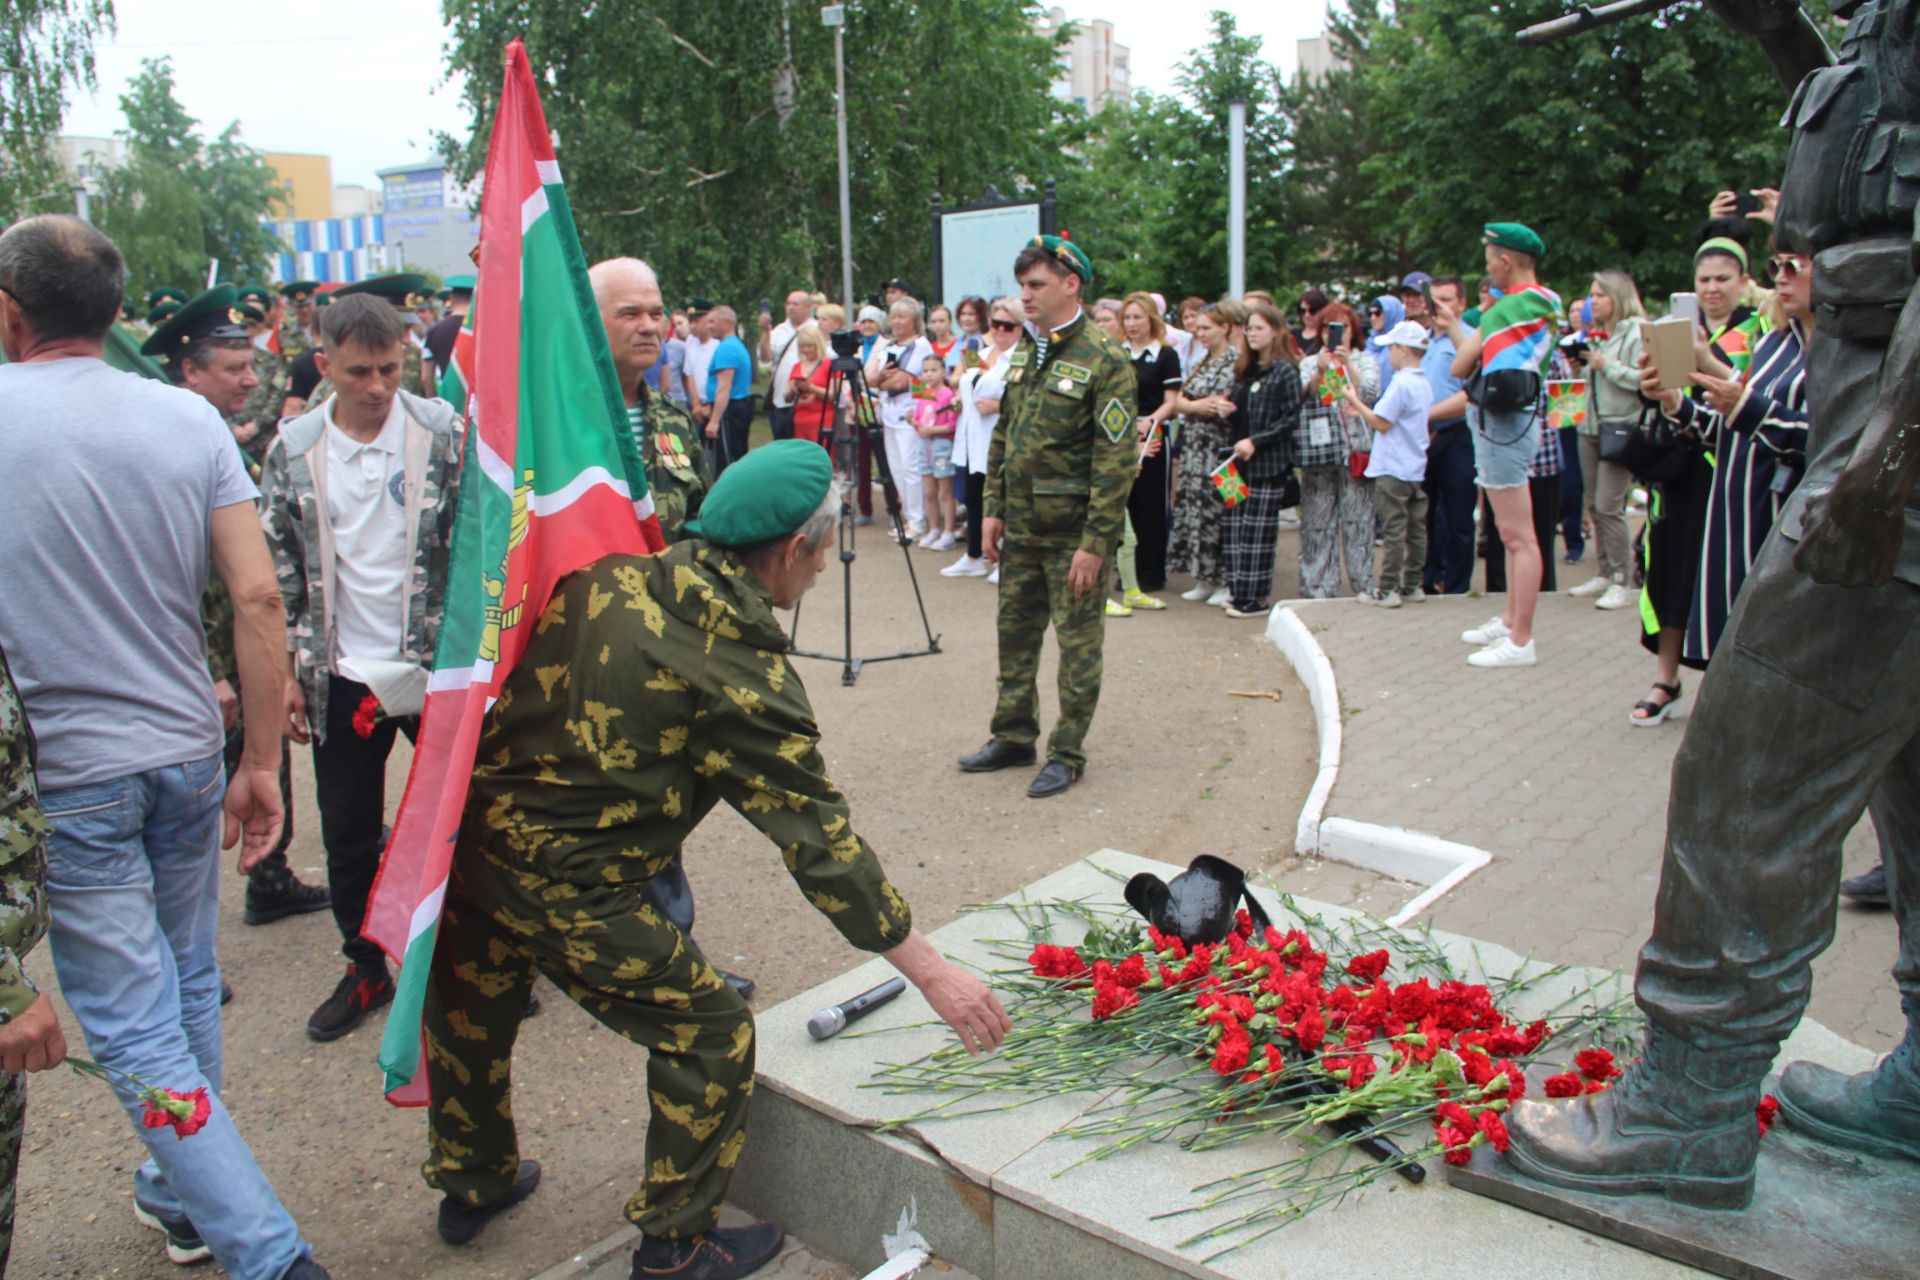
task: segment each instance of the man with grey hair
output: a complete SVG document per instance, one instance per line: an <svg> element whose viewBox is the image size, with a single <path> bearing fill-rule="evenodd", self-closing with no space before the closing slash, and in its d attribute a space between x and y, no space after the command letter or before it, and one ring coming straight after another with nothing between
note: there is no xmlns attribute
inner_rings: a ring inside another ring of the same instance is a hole
<svg viewBox="0 0 1920 1280"><path fill-rule="evenodd" d="M722 304L713 308L707 318L708 334L717 341L708 358L702 405L696 406L695 415L701 419L706 438L715 442L714 473L716 479L728 466L746 456L755 404L752 392L753 361L750 352L737 335L737 317L732 307Z"/></svg>
<svg viewBox="0 0 1920 1280"><path fill-rule="evenodd" d="M316 792L334 913L348 964L336 987L307 1020L309 1038L327 1042L345 1035L394 995L385 955L359 932L384 846L386 763L399 733L414 739L443 611L462 435L452 406L401 390L408 338L402 313L381 297L358 293L340 297L325 309L318 368L335 390L324 401L283 424L265 459L263 514L292 644L286 655L285 705L277 718L294 742L312 744Z"/></svg>
<svg viewBox="0 0 1920 1280"><path fill-rule="evenodd" d="M791 610L816 581L834 537L840 500L825 450L793 439L756 449L717 480L687 540L653 556L610 555L560 581L540 627L487 718L448 885L425 1011L431 1098L428 1182L443 1193L441 1236L460 1243L535 1188L540 1166L521 1157L509 1105L511 1051L534 974L544 973L606 1027L647 1048L650 1111L641 1183L625 1212L642 1233L632 1275L731 1280L754 1272L778 1251L782 1232L771 1224L722 1229L716 1222L744 1141L755 1066L753 1015L683 931L650 906L645 887L669 865L673 851L723 801L768 837L801 890L856 949L885 954L972 1051L996 1048L1011 1024L987 986L943 957L913 925L907 904L856 830L819 752L819 728L775 610ZM603 728L585 735L567 727L591 721Z"/></svg>
<svg viewBox="0 0 1920 1280"><path fill-rule="evenodd" d="M257 525L256 492L221 414L201 396L107 366L104 346L124 291L125 265L113 242L78 218L54 215L25 219L0 237L0 469L33 482L16 485L0 528L0 561L9 567L8 589L0 595L0 636L37 741L41 807L51 826L46 875L52 953L62 989L95 1058L114 1072L114 1089L150 1156L132 1178L135 1217L164 1233L168 1256L180 1263L212 1256L237 1280L305 1280L324 1275L221 1102L220 972L215 955L220 848L242 838L242 872L274 848L283 820L277 776L285 633L270 557ZM199 603L211 569L226 585L236 608L235 650L247 730L239 767L224 780L222 720L208 672ZM205 1099L205 1125L189 1140L141 1125L142 1099L133 1077Z"/></svg>

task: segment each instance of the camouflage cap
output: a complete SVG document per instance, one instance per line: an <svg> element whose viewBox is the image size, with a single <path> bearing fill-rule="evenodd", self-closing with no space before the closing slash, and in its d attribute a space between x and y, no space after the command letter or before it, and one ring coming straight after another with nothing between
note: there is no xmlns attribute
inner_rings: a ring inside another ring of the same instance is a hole
<svg viewBox="0 0 1920 1280"><path fill-rule="evenodd" d="M723 547L749 547L794 533L818 509L827 496L833 477L831 456L815 442L789 438L761 446L727 467L703 500L698 518L683 525L686 534Z"/></svg>

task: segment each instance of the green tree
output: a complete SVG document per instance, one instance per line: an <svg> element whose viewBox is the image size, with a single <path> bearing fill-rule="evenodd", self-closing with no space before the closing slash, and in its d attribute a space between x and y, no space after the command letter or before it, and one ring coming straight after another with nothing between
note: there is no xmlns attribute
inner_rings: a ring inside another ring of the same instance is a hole
<svg viewBox="0 0 1920 1280"><path fill-rule="evenodd" d="M443 150L471 176L483 168L500 78L500 51L513 35L523 37L542 86L543 104L589 258L631 253L653 263L671 297L700 294L730 301L743 311L800 283L836 289L840 275L832 33L820 25L817 5L786 0L680 0L584 6L573 0L443 0L451 67L465 74L474 127L466 141L442 139ZM1049 38L1035 33L1022 0L864 0L848 6L846 44L855 281L866 292L894 273L930 281L929 196L965 203L991 182L1010 195L1035 188L1057 164L1063 108L1047 94L1054 53Z"/></svg>
<svg viewBox="0 0 1920 1280"><path fill-rule="evenodd" d="M114 28L112 0L6 0L0 7L0 225L32 213L72 210L73 196L58 159L49 144L59 131L69 89L94 85L94 37Z"/></svg>
<svg viewBox="0 0 1920 1280"><path fill-rule="evenodd" d="M281 245L262 225L282 191L264 157L241 142L236 121L209 143L200 136L198 122L178 104L170 62L164 58L147 60L120 100L126 121L126 162L108 176L96 207L99 224L120 248L129 265L129 293L136 297L161 284L189 289L205 280L209 261L218 259L222 277L239 281L261 276Z"/></svg>
<svg viewBox="0 0 1920 1280"><path fill-rule="evenodd" d="M1216 10L1211 16L1211 39L1178 67L1176 95L1141 94L1131 105L1107 108L1084 128L1084 166L1061 185L1062 223L1088 251L1099 269L1098 292L1109 295L1133 289L1162 290L1171 300L1188 293L1217 297L1227 286L1228 105L1236 99L1247 102L1246 270L1249 288L1272 287L1293 275L1300 242L1289 209L1290 126L1284 89L1274 65L1260 57L1261 39L1240 33L1232 15Z"/></svg>

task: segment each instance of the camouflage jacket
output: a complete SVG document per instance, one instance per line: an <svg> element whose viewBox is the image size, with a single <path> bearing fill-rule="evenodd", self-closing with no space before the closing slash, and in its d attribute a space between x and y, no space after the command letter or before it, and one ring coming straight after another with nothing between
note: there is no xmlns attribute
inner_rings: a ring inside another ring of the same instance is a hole
<svg viewBox="0 0 1920 1280"><path fill-rule="evenodd" d="M697 515L707 487L702 437L686 410L671 399L655 393L642 382L640 406L628 410L662 531L669 543L679 540L681 527Z"/></svg>
<svg viewBox="0 0 1920 1280"><path fill-rule="evenodd" d="M52 827L39 809L33 735L4 654L0 653L0 1024L20 1014L37 998L38 990L22 969L22 959L47 931L48 914L45 896L46 838Z"/></svg>
<svg viewBox="0 0 1920 1280"><path fill-rule="evenodd" d="M290 365L294 359L318 345L293 314L290 309L278 329L279 350L286 363Z"/></svg>
<svg viewBox="0 0 1920 1280"><path fill-rule="evenodd" d="M985 516L1005 520L1007 545L1083 551L1106 558L1117 551L1123 533L1126 504L1136 470L1139 446L1135 426L1137 407L1134 369L1125 351L1082 314L1051 336L1043 359L1031 334L1024 335L1009 356L1006 393L989 449L985 495Z"/></svg>
<svg viewBox="0 0 1920 1280"><path fill-rule="evenodd" d="M571 883L586 891L643 883L669 866L687 836L721 800L729 804L780 849L787 869L808 899L859 949L880 952L904 941L912 924L909 909L851 823L846 802L826 775L815 718L764 585L732 554L689 540L651 557L609 556L563 580L484 724L460 840L459 857L480 856L510 871ZM565 925L559 924L526 921L528 931Z"/></svg>
<svg viewBox="0 0 1920 1280"><path fill-rule="evenodd" d="M273 557L286 611L288 639L316 738L325 732L327 682L319 677L333 670L333 622L330 603L332 533L315 484L312 464L316 449L324 449L327 403L320 402L306 413L284 421L267 455L262 478L262 522ZM401 390L399 399L412 425L428 432L423 449L410 428L406 450L424 452L423 475L407 474L405 502L419 514L412 539L402 656L408 661L430 666L444 608L450 546L456 505L462 429L460 420L443 400L419 398Z"/></svg>
<svg viewBox="0 0 1920 1280"><path fill-rule="evenodd" d="M248 460L250 474L258 482L266 453L276 432L281 408L288 391L290 359L256 346L253 351L253 371L259 384L239 413L230 420L230 427L252 422L256 428L255 436L239 445Z"/></svg>

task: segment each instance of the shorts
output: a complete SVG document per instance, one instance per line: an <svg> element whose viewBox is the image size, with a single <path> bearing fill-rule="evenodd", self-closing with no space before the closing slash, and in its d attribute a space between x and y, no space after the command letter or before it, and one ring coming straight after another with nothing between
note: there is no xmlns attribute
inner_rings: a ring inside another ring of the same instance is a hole
<svg viewBox="0 0 1920 1280"><path fill-rule="evenodd" d="M1543 414L1537 409L1512 413L1486 413L1478 405L1468 404L1467 413L1473 445L1477 481L1481 488L1492 490L1518 488L1528 486L1534 460L1539 448Z"/></svg>
<svg viewBox="0 0 1920 1280"><path fill-rule="evenodd" d="M956 474L952 459L955 439L948 437L922 438L923 454L922 476L939 480L949 480Z"/></svg>

